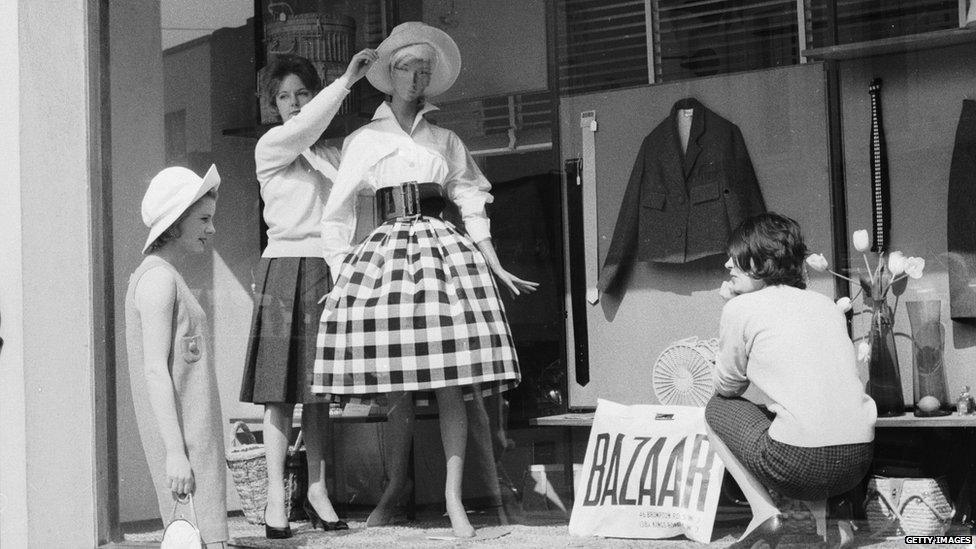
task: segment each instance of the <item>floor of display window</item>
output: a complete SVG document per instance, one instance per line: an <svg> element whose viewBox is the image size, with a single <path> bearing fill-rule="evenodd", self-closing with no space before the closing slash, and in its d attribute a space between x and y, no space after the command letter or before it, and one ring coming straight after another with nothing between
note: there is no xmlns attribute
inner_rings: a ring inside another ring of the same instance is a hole
<svg viewBox="0 0 976 549"><path fill-rule="evenodd" d="M294 537L287 540L266 540L262 526L248 523L239 515L230 517L230 547L252 548L333 547L365 548L369 547L426 548L465 546L519 548L550 547L597 548L628 548L645 547L680 548L725 547L734 542L748 521L748 508L735 506L721 506L718 512L711 543L702 544L683 537L657 540L641 540L572 537L568 532L568 517L558 509L525 511L510 525L500 525L496 514L482 511L471 513L471 522L477 528L478 536L471 540L438 541L429 537L450 535L448 519L432 509L422 510L417 520L398 526L365 529L364 523L366 511L352 513L349 518L350 531L336 533L311 530L307 522L292 522ZM805 519L796 520L786 517L786 525L788 533L777 547L784 548L815 547L823 545L816 536L813 523ZM129 525L123 525L124 530L132 532L125 535L125 541L112 547L117 548L156 547L163 531L146 525L138 532ZM879 539L872 537L865 522L854 521L858 527L854 547L884 548L905 547L903 539ZM969 535L969 527L955 523L947 535ZM835 525L830 540L832 546L837 544Z"/></svg>

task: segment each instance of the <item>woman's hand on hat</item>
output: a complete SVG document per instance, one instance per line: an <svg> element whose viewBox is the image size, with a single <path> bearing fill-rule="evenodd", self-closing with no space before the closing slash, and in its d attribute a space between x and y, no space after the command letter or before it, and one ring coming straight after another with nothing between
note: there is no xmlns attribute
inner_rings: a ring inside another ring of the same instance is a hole
<svg viewBox="0 0 976 549"><path fill-rule="evenodd" d="M345 76L348 80L350 85L361 79L368 71L371 65L378 59L378 55L374 49L366 48L355 54L352 58L345 72Z"/></svg>
<svg viewBox="0 0 976 549"><path fill-rule="evenodd" d="M193 473L187 457L179 453L168 453L166 460L166 472L171 492L179 496L193 493L195 489L195 483Z"/></svg>

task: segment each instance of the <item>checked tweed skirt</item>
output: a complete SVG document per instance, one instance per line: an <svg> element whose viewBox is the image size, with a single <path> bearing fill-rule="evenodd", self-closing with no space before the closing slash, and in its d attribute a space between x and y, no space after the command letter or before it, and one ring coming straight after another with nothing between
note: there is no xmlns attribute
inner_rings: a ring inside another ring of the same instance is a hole
<svg viewBox="0 0 976 549"><path fill-rule="evenodd" d="M435 217L415 216L391 219L373 231L342 263L334 289L328 294L320 322L312 386L312 392L336 395L374 395L399 391L423 391L460 385L467 399L473 398L476 386L484 396L517 386L520 378L515 348L503 307L489 267L478 248L451 225Z"/></svg>
<svg viewBox="0 0 976 549"><path fill-rule="evenodd" d="M819 500L844 493L856 486L868 472L873 458L873 442L816 447L798 447L770 439L768 432L773 414L743 398L714 395L707 404L705 412L706 422L744 466L766 487L785 497L802 500Z"/></svg>

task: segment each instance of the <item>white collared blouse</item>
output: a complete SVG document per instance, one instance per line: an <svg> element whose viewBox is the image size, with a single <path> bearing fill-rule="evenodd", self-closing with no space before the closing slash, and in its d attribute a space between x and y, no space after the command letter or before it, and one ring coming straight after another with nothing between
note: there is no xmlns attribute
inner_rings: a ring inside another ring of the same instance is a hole
<svg viewBox="0 0 976 549"><path fill-rule="evenodd" d="M444 187L446 196L458 206L467 232L472 241L478 242L490 237L490 225L484 206L492 201L489 183L458 136L450 130L433 125L424 119L425 114L437 108L429 103L418 112L409 134L401 128L389 104L384 102L377 109L370 123L354 132L345 140L338 172L321 220L323 255L335 277L345 255L351 251L356 227L356 197L359 190L367 186L373 191L410 181L438 183Z"/></svg>

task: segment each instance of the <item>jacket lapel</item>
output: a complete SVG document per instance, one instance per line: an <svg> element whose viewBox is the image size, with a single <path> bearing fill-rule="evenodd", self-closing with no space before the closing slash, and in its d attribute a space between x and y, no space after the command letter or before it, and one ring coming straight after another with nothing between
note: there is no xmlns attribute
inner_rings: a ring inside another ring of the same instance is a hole
<svg viewBox="0 0 976 549"><path fill-rule="evenodd" d="M699 103L695 102L692 123L687 147L683 161L683 170L685 179L690 177L698 157L702 149L698 142L704 131L704 122L705 108Z"/></svg>

